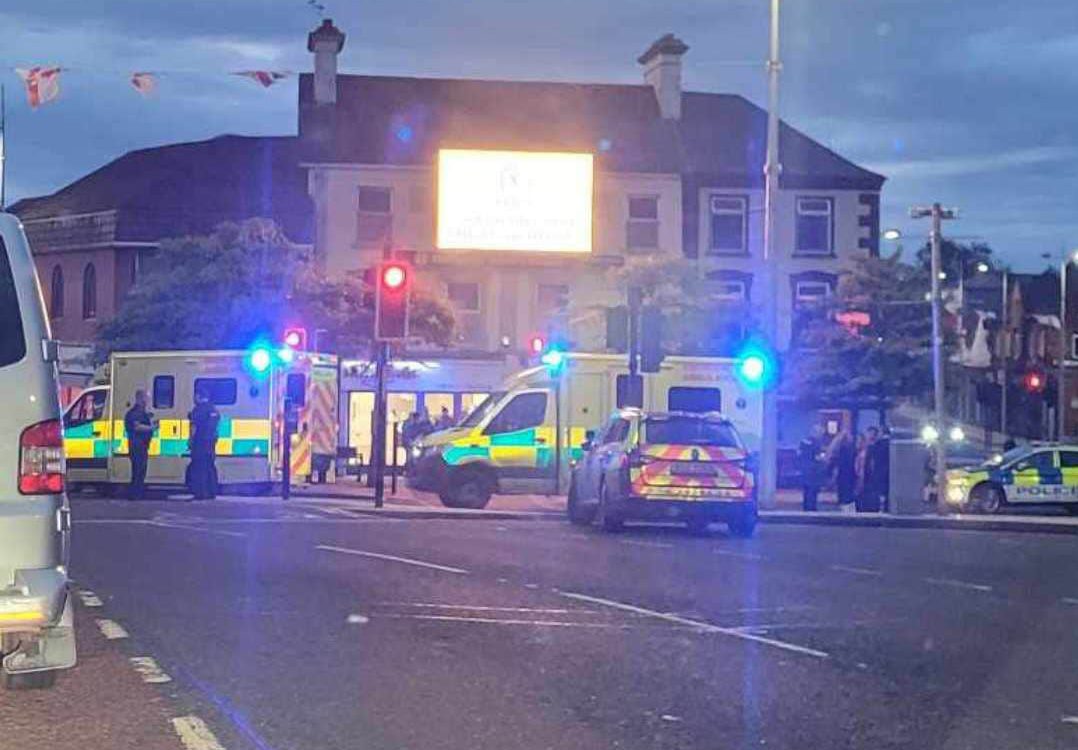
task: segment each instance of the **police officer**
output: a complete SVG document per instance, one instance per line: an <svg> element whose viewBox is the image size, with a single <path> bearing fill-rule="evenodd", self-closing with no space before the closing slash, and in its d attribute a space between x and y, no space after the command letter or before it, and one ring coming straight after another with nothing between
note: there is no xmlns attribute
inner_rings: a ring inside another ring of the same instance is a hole
<svg viewBox="0 0 1078 750"><path fill-rule="evenodd" d="M147 396L145 390L137 389L134 395L134 403L124 415L124 428L128 443L128 450L131 463L131 478L128 490L128 500L140 500L144 497L148 458L148 452L154 429L152 414L146 410Z"/></svg>
<svg viewBox="0 0 1078 750"><path fill-rule="evenodd" d="M191 455L188 480L190 490L196 500L214 499L216 495L217 477L215 465L215 452L220 415L204 390L200 389L195 394L195 405L188 416L190 427L189 447Z"/></svg>

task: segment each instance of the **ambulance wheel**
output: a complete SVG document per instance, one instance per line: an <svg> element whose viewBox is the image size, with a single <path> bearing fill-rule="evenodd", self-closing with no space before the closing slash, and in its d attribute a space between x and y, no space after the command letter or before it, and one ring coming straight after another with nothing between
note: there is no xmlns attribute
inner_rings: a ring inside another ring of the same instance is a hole
<svg viewBox="0 0 1078 750"><path fill-rule="evenodd" d="M481 509L486 507L493 493L493 484L488 476L481 470L471 469L449 476L447 488L439 494L441 502L447 507L454 508Z"/></svg>
<svg viewBox="0 0 1078 750"><path fill-rule="evenodd" d="M622 530L624 525L624 520L622 516L614 506L612 494L605 482L600 489L600 498L597 512L598 524L603 531L610 533L614 533Z"/></svg>
<svg viewBox="0 0 1078 750"><path fill-rule="evenodd" d="M976 499L974 506L978 512L985 514L995 514L1000 512L1006 504L1003 491L998 487L986 484L974 489L973 494Z"/></svg>
<svg viewBox="0 0 1078 750"><path fill-rule="evenodd" d="M571 482L567 499L567 514L570 521L573 525L588 526L593 522L597 511L595 507L582 505L579 500L576 487L575 478Z"/></svg>

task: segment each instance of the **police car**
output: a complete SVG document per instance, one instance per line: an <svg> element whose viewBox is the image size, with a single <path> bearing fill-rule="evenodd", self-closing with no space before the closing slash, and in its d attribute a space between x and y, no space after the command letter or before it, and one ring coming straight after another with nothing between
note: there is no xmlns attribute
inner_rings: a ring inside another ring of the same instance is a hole
<svg viewBox="0 0 1078 750"><path fill-rule="evenodd" d="M947 471L946 502L957 509L991 513L1001 512L1006 506L1054 504L1063 507L1069 512L1078 514L1078 444L1030 445L1017 447L980 465Z"/></svg>

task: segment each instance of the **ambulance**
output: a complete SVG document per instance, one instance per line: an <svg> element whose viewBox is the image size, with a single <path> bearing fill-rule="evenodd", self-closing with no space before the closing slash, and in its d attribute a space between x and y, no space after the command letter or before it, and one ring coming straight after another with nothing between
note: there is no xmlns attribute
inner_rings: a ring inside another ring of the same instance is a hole
<svg viewBox="0 0 1078 750"><path fill-rule="evenodd" d="M335 356L259 347L250 351L187 351L114 353L108 363L108 383L86 389L69 407L63 417L68 486L76 490L90 488L110 497L130 481L131 469L123 418L139 389L146 391L155 429L149 451L147 485L163 487L183 487L190 458L188 443L190 428L187 416L194 405L194 392L204 390L221 415L216 446L218 480L223 490L269 493L283 478L283 411L286 396L296 404L299 416L297 430L291 437L291 481L303 481L321 467L331 476L337 444L338 369Z"/></svg>
<svg viewBox="0 0 1078 750"><path fill-rule="evenodd" d="M588 434L603 425L615 409L629 405L628 393L634 388L624 355L585 353L558 353L548 362L513 375L454 428L425 436L412 449L408 469L409 485L417 490L437 492L444 506L484 508L493 494L564 494L568 488L571 462L580 460ZM738 377L738 359L670 356L663 360L660 373L643 375L642 407L645 411L720 413L736 427L748 451L759 450L763 411L762 394Z"/></svg>

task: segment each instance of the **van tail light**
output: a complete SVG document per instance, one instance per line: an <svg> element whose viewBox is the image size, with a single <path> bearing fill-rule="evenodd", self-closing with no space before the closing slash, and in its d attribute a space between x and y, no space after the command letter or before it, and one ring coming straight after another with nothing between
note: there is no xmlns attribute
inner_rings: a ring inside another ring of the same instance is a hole
<svg viewBox="0 0 1078 750"><path fill-rule="evenodd" d="M65 467L64 462L62 424L60 420L49 420L32 425L24 430L20 436L19 457L19 493L28 495L43 494L55 494L63 492Z"/></svg>

